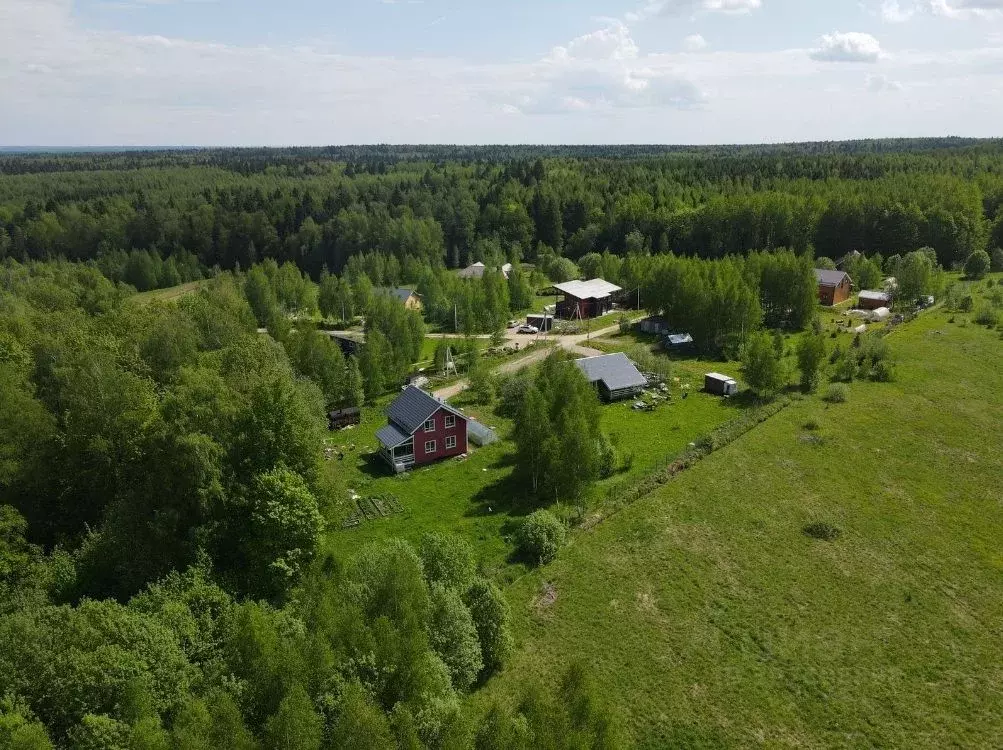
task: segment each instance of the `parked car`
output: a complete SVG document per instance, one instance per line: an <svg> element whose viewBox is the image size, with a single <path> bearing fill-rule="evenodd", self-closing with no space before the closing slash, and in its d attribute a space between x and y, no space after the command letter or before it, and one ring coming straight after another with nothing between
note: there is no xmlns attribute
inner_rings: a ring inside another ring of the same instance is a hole
<svg viewBox="0 0 1003 750"><path fill-rule="evenodd" d="M524 334L538 334L539 330L536 326L528 325L522 325L517 329L517 333Z"/></svg>

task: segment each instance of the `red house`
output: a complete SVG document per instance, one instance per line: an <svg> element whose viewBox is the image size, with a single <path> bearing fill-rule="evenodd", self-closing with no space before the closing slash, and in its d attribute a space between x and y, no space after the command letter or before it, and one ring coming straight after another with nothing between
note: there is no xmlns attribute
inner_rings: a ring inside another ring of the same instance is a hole
<svg viewBox="0 0 1003 750"><path fill-rule="evenodd" d="M825 306L832 306L840 304L848 299L852 290L852 281L848 274L842 271L837 271L822 269L814 269L818 285L819 302Z"/></svg>
<svg viewBox="0 0 1003 750"><path fill-rule="evenodd" d="M408 386L387 409L388 424L375 433L380 443L380 454L396 473L442 459L463 454L468 451L467 432L467 418L458 411L424 391L414 386Z"/></svg>

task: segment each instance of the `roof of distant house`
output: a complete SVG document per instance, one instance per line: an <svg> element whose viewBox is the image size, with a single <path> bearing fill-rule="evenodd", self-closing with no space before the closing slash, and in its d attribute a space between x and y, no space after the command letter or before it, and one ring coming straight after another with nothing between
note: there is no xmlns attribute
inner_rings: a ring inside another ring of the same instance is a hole
<svg viewBox="0 0 1003 750"><path fill-rule="evenodd" d="M859 297L862 299L878 301L890 301L892 297L889 293L883 291L873 290L864 290L859 293Z"/></svg>
<svg viewBox="0 0 1003 750"><path fill-rule="evenodd" d="M406 288L388 288L380 290L383 292L398 299L400 302L405 302L413 296L420 297L414 290Z"/></svg>
<svg viewBox="0 0 1003 750"><path fill-rule="evenodd" d="M647 385L647 380L625 354L620 353L585 358L577 360L576 364L583 373L590 383L603 382L608 390L615 391L630 388L639 388Z"/></svg>
<svg viewBox="0 0 1003 750"><path fill-rule="evenodd" d="M489 268L482 262L477 262L457 272L457 275L461 278L482 278ZM512 269L512 264L506 263L500 269L503 276L507 278Z"/></svg>
<svg viewBox="0 0 1003 750"><path fill-rule="evenodd" d="M678 334L670 334L666 336L666 339L670 345L679 346L694 343L694 340L691 334L685 333Z"/></svg>
<svg viewBox="0 0 1003 750"><path fill-rule="evenodd" d="M445 409L455 415L467 419L460 412L417 387L408 385L403 391L390 405L387 410L387 415L391 421L411 435L418 429L440 409Z"/></svg>
<svg viewBox="0 0 1003 750"><path fill-rule="evenodd" d="M572 281L553 285L557 290L578 299L604 299L616 292L622 291L623 288L598 278L587 281Z"/></svg>
<svg viewBox="0 0 1003 750"><path fill-rule="evenodd" d="M735 383L735 379L723 374L713 372L711 373L707 373L704 377L720 382Z"/></svg>
<svg viewBox="0 0 1003 750"><path fill-rule="evenodd" d="M838 287L848 275L845 271L821 269L815 269L815 275L819 285L831 287Z"/></svg>

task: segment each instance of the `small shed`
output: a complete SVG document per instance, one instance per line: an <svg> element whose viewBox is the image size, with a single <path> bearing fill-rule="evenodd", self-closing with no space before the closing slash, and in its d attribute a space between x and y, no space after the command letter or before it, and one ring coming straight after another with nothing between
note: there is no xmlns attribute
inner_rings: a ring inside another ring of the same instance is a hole
<svg viewBox="0 0 1003 750"><path fill-rule="evenodd" d="M705 375L705 391L711 394L725 396L736 395L738 392L738 386L737 381L730 377L719 373L709 373Z"/></svg>
<svg viewBox="0 0 1003 750"><path fill-rule="evenodd" d="M666 319L662 316L651 316L640 321L638 325L640 332L647 334L662 335L667 334L670 330Z"/></svg>
<svg viewBox="0 0 1003 750"><path fill-rule="evenodd" d="M617 353L577 359L576 364L590 383L597 387L602 398L608 402L620 400L637 396L648 384L647 379L624 353Z"/></svg>
<svg viewBox="0 0 1003 750"><path fill-rule="evenodd" d="M875 310L882 307L890 307L892 300L892 295L887 292L875 290L864 290L859 293L858 302L858 307L867 310Z"/></svg>
<svg viewBox="0 0 1003 750"><path fill-rule="evenodd" d="M329 429L334 430L361 423L361 410L357 407L348 407L346 408L333 410L328 413Z"/></svg>
<svg viewBox="0 0 1003 750"><path fill-rule="evenodd" d="M666 336L664 340L664 347L669 350L674 351L685 351L693 347L694 340L690 333L671 333Z"/></svg>
<svg viewBox="0 0 1003 750"><path fill-rule="evenodd" d="M541 314L528 314L526 320L527 324L536 327L539 331L544 332L550 331L553 327L554 321L554 315L543 313Z"/></svg>

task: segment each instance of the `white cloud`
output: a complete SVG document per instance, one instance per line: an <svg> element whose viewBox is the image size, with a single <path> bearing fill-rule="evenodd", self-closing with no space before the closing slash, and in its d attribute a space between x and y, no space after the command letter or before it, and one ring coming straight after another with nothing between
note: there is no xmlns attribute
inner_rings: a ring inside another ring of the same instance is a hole
<svg viewBox="0 0 1003 750"><path fill-rule="evenodd" d="M626 19L631 22L656 16L694 16L701 12L721 13L735 15L742 15L747 14L762 7L762 0L652 0L639 9L626 15Z"/></svg>
<svg viewBox="0 0 1003 750"><path fill-rule="evenodd" d="M896 0L884 0L881 6L881 15L884 20L891 23L902 23L911 19L917 10L915 6L904 7Z"/></svg>
<svg viewBox="0 0 1003 750"><path fill-rule="evenodd" d="M955 20L967 20L973 18L984 18L995 17L1003 14L1003 0L929 0L930 10L936 15Z"/></svg>
<svg viewBox="0 0 1003 750"><path fill-rule="evenodd" d="M868 90L875 93L901 91L903 88L902 84L897 81L892 80L882 74L866 75L865 83Z"/></svg>
<svg viewBox="0 0 1003 750"><path fill-rule="evenodd" d="M819 40L819 46L810 52L810 57L816 61L829 62L858 62L873 63L878 61L883 55L880 44L876 38L869 34L860 32L853 32L843 33L838 32L825 35Z"/></svg>
<svg viewBox="0 0 1003 750"><path fill-rule="evenodd" d="M531 90L522 92L517 101L520 111L534 114L547 114L590 111L599 112L619 109L663 107L682 109L698 106L706 98L697 86L674 71L672 65L657 61L652 55L642 56L626 25L612 19L607 27L579 37L562 46L555 47L547 57L534 67Z"/></svg>
<svg viewBox="0 0 1003 750"><path fill-rule="evenodd" d="M704 37L700 34L693 34L684 38L683 43L683 49L688 52L698 52L708 48L708 43Z"/></svg>
<svg viewBox="0 0 1003 750"><path fill-rule="evenodd" d="M566 45L556 47L552 50L550 60L604 60L608 59L623 60L636 58L639 50L626 25L618 21L613 21L610 26L576 38Z"/></svg>
<svg viewBox="0 0 1003 750"><path fill-rule="evenodd" d="M994 135L1003 116L1003 48L907 50L883 57L870 78L854 65L806 64L807 50L654 52L641 49L626 28L612 22L532 62L475 63L453 58L394 58L337 54L311 46L247 46L196 42L166 34L145 36L84 28L73 12L73 0L0 0L0 144L117 145L185 144L206 145L260 145L393 142L682 143L784 141L957 133L972 136ZM777 118L775 112L794 109L798 117Z"/></svg>

